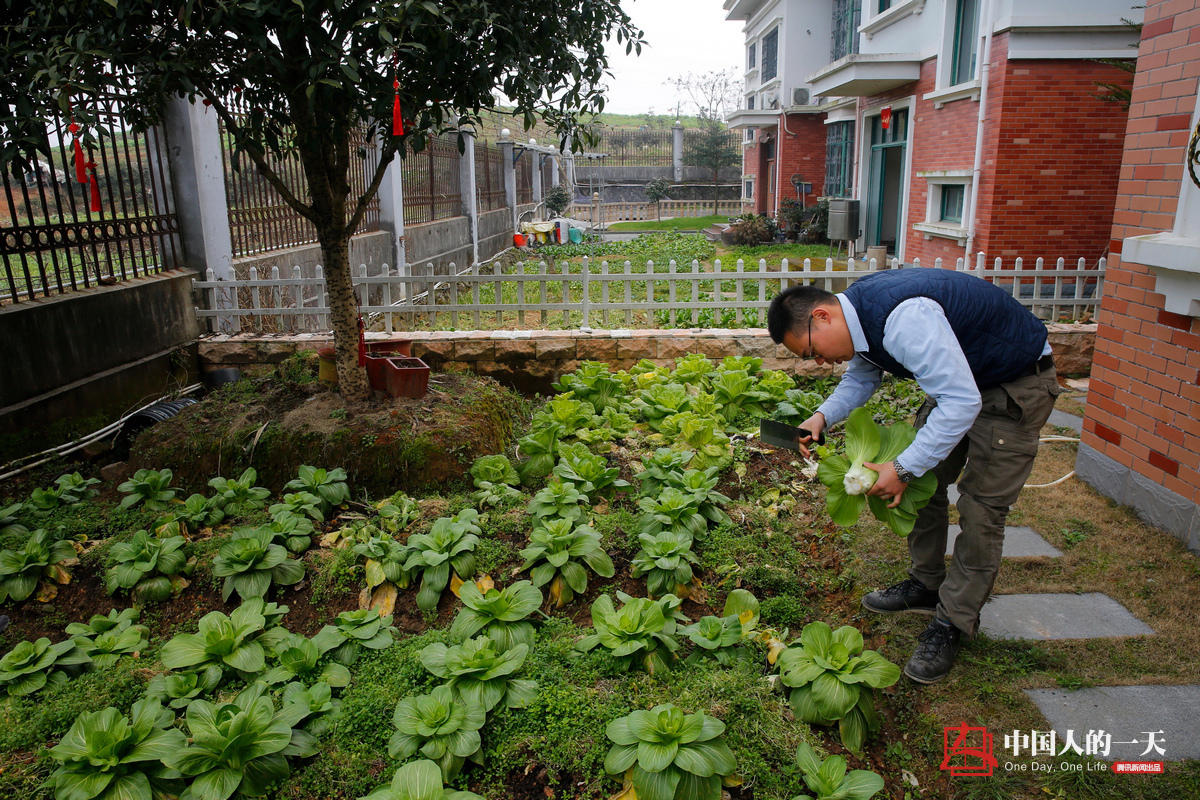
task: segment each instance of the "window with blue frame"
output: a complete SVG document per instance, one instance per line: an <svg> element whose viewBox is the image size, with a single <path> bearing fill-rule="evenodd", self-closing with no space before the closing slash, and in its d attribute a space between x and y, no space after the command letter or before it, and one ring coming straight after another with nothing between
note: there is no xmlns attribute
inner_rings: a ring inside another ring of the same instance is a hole
<svg viewBox="0 0 1200 800"><path fill-rule="evenodd" d="M778 53L778 38L779 30L777 26L762 39L762 52L761 81L765 82L776 77L778 73L777 57Z"/></svg>
<svg viewBox="0 0 1200 800"><path fill-rule="evenodd" d="M847 55L859 52L859 42L858 29L860 22L860 0L834 0L833 7L832 32L831 61L836 61Z"/></svg>
<svg viewBox="0 0 1200 800"><path fill-rule="evenodd" d="M828 124L826 128L826 172L824 194L831 197L849 197L852 192L852 180L854 136L854 121L842 121Z"/></svg>
<svg viewBox="0 0 1200 800"><path fill-rule="evenodd" d="M979 0L957 0L956 7L951 66L950 84L953 85L973 80L975 76L975 63L977 55Z"/></svg>
<svg viewBox="0 0 1200 800"><path fill-rule="evenodd" d="M941 190L939 221L960 224L962 220L966 186L962 184L943 184Z"/></svg>

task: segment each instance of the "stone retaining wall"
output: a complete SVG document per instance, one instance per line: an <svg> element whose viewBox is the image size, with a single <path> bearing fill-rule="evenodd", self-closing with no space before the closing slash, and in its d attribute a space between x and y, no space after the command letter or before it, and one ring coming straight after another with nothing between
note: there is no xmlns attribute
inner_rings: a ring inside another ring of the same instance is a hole
<svg viewBox="0 0 1200 800"><path fill-rule="evenodd" d="M829 375L834 369L794 358L784 347L772 343L766 329L680 329L676 330L618 330L596 331L567 330L432 332L397 333L390 337L380 333L367 334L372 339L412 337L412 352L437 371L469 370L526 392L550 392L550 384L562 374L575 370L582 360L606 361L613 369L628 368L644 358L663 365L673 365L676 358L696 351L717 359L731 354L761 357L765 369L782 369L798 375ZM277 336L241 334L203 337L199 344L200 357L205 369L275 363L300 350L330 345L328 334ZM1059 375L1077 375L1089 373L1096 325L1049 325L1051 342Z"/></svg>

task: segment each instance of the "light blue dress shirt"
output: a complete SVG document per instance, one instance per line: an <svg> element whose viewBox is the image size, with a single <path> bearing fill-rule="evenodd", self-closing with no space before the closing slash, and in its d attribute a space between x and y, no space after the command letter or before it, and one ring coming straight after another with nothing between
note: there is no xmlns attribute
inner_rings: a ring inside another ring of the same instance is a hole
<svg viewBox="0 0 1200 800"><path fill-rule="evenodd" d="M938 402L911 445L895 460L918 477L945 459L973 424L982 407L981 396L964 353L940 305L927 297L915 297L899 303L885 321L883 343L884 349L911 373L923 391ZM819 408L829 426L845 419L851 411L867 402L880 385L883 370L865 357L869 346L856 310L845 295L838 294L839 301L851 336L855 353L837 387ZM1048 340L1042 355L1051 353Z"/></svg>

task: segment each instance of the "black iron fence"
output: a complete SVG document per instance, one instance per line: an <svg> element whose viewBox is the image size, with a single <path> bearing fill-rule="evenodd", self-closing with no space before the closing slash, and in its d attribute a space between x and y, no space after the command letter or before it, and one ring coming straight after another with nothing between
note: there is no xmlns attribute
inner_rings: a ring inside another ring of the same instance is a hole
<svg viewBox="0 0 1200 800"><path fill-rule="evenodd" d="M232 137L222 123L220 127L229 222L234 257L238 257L315 243L317 239L314 225L293 209L259 171L247 155L235 149ZM352 198L361 195L374 173L379 151L376 142L361 132L351 142L350 182ZM267 155L266 161L292 195L306 202L309 196L306 178L298 154L292 153L281 156ZM379 231L379 203L377 195L370 202L356 233ZM239 117L248 111L239 96L226 99L228 106Z"/></svg>
<svg viewBox="0 0 1200 800"><path fill-rule="evenodd" d="M602 128L598 130L600 139L590 150L606 154L607 158L603 162L605 166L671 166L673 162L673 133L671 129L629 128Z"/></svg>
<svg viewBox="0 0 1200 800"><path fill-rule="evenodd" d="M132 134L121 115L121 96L112 94L84 100L107 135L95 137L97 145L81 148L80 175L73 152L73 136L65 119L47 119L46 144L49 152L38 155L24 171L4 171L0 223L0 254L3 258L5 291L0 296L0 303L15 303L97 285L106 285L163 271L178 262L180 242L167 179L165 144L156 134Z"/></svg>
<svg viewBox="0 0 1200 800"><path fill-rule="evenodd" d="M491 145L485 141L479 141L474 149L476 161L475 171L478 208L481 213L505 208L506 203L503 157L501 149Z"/></svg>
<svg viewBox="0 0 1200 800"><path fill-rule="evenodd" d="M741 135L739 131L728 130L723 128L714 134L703 128L684 129L682 139L682 158L684 166L708 166L715 160L714 155L722 150L735 154L740 158L741 152Z"/></svg>
<svg viewBox="0 0 1200 800"><path fill-rule="evenodd" d="M456 135L429 139L425 149L420 152L402 154L402 183L404 198L404 224L418 224L461 215L462 209L460 174L460 157Z"/></svg>

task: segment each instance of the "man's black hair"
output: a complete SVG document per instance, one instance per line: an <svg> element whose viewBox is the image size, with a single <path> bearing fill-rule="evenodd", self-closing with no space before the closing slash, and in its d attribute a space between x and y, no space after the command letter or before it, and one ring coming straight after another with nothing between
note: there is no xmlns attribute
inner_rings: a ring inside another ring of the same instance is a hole
<svg viewBox="0 0 1200 800"><path fill-rule="evenodd" d="M768 310L767 321L769 334L776 344L781 344L784 336L789 330L798 330L805 320L809 318L816 307L826 305L835 300L835 295L827 290L812 286L793 286L778 294L772 301Z"/></svg>

